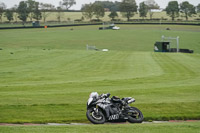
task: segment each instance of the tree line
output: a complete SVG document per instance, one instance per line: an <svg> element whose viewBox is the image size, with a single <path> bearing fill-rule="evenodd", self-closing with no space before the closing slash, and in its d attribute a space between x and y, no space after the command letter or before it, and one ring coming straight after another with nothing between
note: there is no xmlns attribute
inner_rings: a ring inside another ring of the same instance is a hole
<svg viewBox="0 0 200 133"><path fill-rule="evenodd" d="M144 19L148 16L146 15L149 14L151 20L153 18L154 10L156 10L160 9L159 5L153 0L146 0L142 2L138 6L135 0L122 0L121 2L99 1L95 1L94 3L84 4L81 9L83 15L82 19L86 18L90 20L95 16L97 20L100 20L100 18L104 17L106 11L110 11L109 17L113 20L118 17L118 12L120 12L121 13L123 17L127 18L127 21L130 21L131 17L132 17L137 13L139 13L139 16ZM59 6L55 7L54 5L46 3L40 3L36 1L32 0L29 0L25 1L21 1L18 5L14 5L11 9L6 9L6 5L5 4L0 2L0 20L2 23L2 19L3 15L7 18L9 22L13 20L15 17L15 20L19 19L24 23L26 22L28 17L32 22L34 20L33 19L38 21L42 19L45 23L47 18L50 15L51 11L57 12L56 17L59 22L60 22L62 17L63 17L63 11L69 11L69 10L72 6L76 4L76 0L63 0L59 2ZM186 20L194 14L200 12L200 3L196 6L195 6L191 4L187 1L185 1L179 4L177 1L170 1L167 6L164 10L171 18L173 20L175 20L175 18L180 16L180 13L184 14L184 16Z"/></svg>
<svg viewBox="0 0 200 133"><path fill-rule="evenodd" d="M156 10L160 9L159 5L153 0L147 0L140 3L139 2L139 6L137 5L135 0L122 0L122 2L117 2L99 1L92 3L83 5L82 9L83 15L87 18L91 19L94 15L98 20L100 17L104 17L104 12L106 11L102 9L108 8L111 12L109 15L109 16L113 21L117 16L118 18L118 15L116 11L119 11L122 15L123 17L127 18L127 21L130 21L130 18L134 16L137 13L139 13L139 16L143 18L143 19L147 17L147 14L149 14L151 20L153 18L154 10ZM179 4L178 3L177 1L170 1L164 11L166 11L167 15L171 17L174 22L175 18L180 16L180 14L181 12L184 16L186 20L194 14L200 12L200 5L199 3L196 7L188 2L189 1L185 1Z"/></svg>
<svg viewBox="0 0 200 133"><path fill-rule="evenodd" d="M23 24L27 21L28 17L32 22L33 20L33 19L38 21L42 19L43 19L44 22L46 22L46 18L50 15L50 11L54 11L58 12L57 16L56 16L59 21L60 21L62 14L62 10L67 10L72 7L72 6L76 4L76 1L74 0L63 0L59 2L59 6L57 7L54 6L54 5L46 3L40 3L36 1L32 0L29 0L25 1L21 1L20 0L19 5L13 5L15 6L9 9L6 9L6 5L5 4L0 2L0 20L2 23L2 19L3 15L7 18L9 22L13 20L15 18L16 21L19 18L23 23Z"/></svg>

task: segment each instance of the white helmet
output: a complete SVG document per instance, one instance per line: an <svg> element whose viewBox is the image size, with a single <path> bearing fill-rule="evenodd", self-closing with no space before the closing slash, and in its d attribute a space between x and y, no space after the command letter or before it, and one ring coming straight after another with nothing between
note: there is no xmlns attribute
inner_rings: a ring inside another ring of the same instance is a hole
<svg viewBox="0 0 200 133"><path fill-rule="evenodd" d="M96 100L99 96L100 95L96 92L92 92L90 95L90 98L96 98Z"/></svg>

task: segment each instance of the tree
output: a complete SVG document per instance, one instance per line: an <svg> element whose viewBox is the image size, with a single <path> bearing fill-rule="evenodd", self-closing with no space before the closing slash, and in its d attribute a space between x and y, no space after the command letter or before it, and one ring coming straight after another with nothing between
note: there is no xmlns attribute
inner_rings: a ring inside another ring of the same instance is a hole
<svg viewBox="0 0 200 133"><path fill-rule="evenodd" d="M93 9L93 4L91 3L89 4L87 4L83 5L81 11L82 9L82 13L85 18L90 19L90 22L94 14Z"/></svg>
<svg viewBox="0 0 200 133"><path fill-rule="evenodd" d="M105 11L102 5L100 4L93 4L93 10L94 14L99 21L100 16L101 17L104 17L105 13Z"/></svg>
<svg viewBox="0 0 200 133"><path fill-rule="evenodd" d="M140 17L143 17L143 20L145 16L146 18L148 11L148 7L143 1L141 4L140 2L139 9Z"/></svg>
<svg viewBox="0 0 200 133"><path fill-rule="evenodd" d="M8 20L9 22L13 20L13 11L7 9L4 15L5 15L5 16Z"/></svg>
<svg viewBox="0 0 200 133"><path fill-rule="evenodd" d="M200 13L200 4L198 4L197 8L197 12Z"/></svg>
<svg viewBox="0 0 200 133"><path fill-rule="evenodd" d="M41 20L42 16L41 11L39 9L39 2L35 2L34 5L33 14L33 18L37 20L37 21Z"/></svg>
<svg viewBox="0 0 200 133"><path fill-rule="evenodd" d="M157 3L153 0L146 0L145 3L148 7L148 10L150 17L151 20L153 17L154 12L151 10L158 9L160 8Z"/></svg>
<svg viewBox="0 0 200 133"><path fill-rule="evenodd" d="M51 12L48 11L54 9L54 6L50 4L44 3L40 3L41 13L44 23L45 23L47 18L50 14Z"/></svg>
<svg viewBox="0 0 200 133"><path fill-rule="evenodd" d="M170 1L168 4L167 8L166 6L166 11L167 15L169 15L172 19L173 22L175 18L179 16L179 5L177 1Z"/></svg>
<svg viewBox="0 0 200 133"><path fill-rule="evenodd" d="M116 2L108 1L95 1L94 4L100 4L104 7L103 8L107 9L106 8L110 10L108 11L119 11L119 6L121 2L114 1Z"/></svg>
<svg viewBox="0 0 200 133"><path fill-rule="evenodd" d="M66 10L67 10L72 7L72 6L76 4L76 1L74 0L63 0L62 5L65 6Z"/></svg>
<svg viewBox="0 0 200 133"><path fill-rule="evenodd" d="M21 21L22 19L23 24L23 26L26 21L29 13L29 10L26 2L25 1L21 1L19 4L17 11L17 12L19 16L18 17Z"/></svg>
<svg viewBox="0 0 200 133"><path fill-rule="evenodd" d="M118 17L118 15L116 11L112 11L108 16L110 17L112 21L116 18L114 17Z"/></svg>
<svg viewBox="0 0 200 133"><path fill-rule="evenodd" d="M187 1L183 2L180 4L180 10L183 14L184 13L185 16L184 16L186 19L187 21L189 16L190 17L193 15L191 14L196 14L195 7Z"/></svg>
<svg viewBox="0 0 200 133"><path fill-rule="evenodd" d="M57 7L57 15L56 15L58 22L61 22L62 12L62 8L61 7Z"/></svg>
<svg viewBox="0 0 200 133"><path fill-rule="evenodd" d="M121 4L120 5L120 11L121 11L123 16L127 18L127 21L130 21L130 18L133 17L135 12L137 12L137 6L135 0L123 0Z"/></svg>
<svg viewBox="0 0 200 133"><path fill-rule="evenodd" d="M61 22L61 19L63 16L64 15L62 11L63 10L63 6L61 1L60 0L59 5L57 8L57 15L56 15L58 22Z"/></svg>
<svg viewBox="0 0 200 133"><path fill-rule="evenodd" d="M18 5L15 5L11 8L13 12L13 17L15 22L19 21L18 20L18 14L17 13Z"/></svg>
<svg viewBox="0 0 200 133"><path fill-rule="evenodd" d="M29 17L31 21L32 21L34 13L32 12L34 12L35 4L36 2L32 0L27 0L29 1L26 1L29 12Z"/></svg>
<svg viewBox="0 0 200 133"><path fill-rule="evenodd" d="M5 8L6 10L6 5L4 3L0 3L0 20L2 23L2 18Z"/></svg>

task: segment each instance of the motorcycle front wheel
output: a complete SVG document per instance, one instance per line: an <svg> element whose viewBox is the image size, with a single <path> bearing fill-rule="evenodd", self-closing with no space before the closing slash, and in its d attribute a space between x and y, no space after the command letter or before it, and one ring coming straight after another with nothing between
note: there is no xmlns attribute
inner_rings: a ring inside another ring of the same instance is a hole
<svg viewBox="0 0 200 133"><path fill-rule="evenodd" d="M87 110L86 115L88 119L88 120L94 124L104 124L105 122L105 117L101 110L95 111L94 108L91 108Z"/></svg>
<svg viewBox="0 0 200 133"><path fill-rule="evenodd" d="M143 119L144 119L143 116L142 112L138 109L134 107L131 107L131 112L129 112L128 117L128 121L131 123L142 123Z"/></svg>

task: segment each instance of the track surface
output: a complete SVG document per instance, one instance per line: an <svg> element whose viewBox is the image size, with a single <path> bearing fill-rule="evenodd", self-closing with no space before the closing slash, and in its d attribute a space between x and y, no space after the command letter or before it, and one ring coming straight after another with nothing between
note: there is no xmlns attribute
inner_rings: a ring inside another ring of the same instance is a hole
<svg viewBox="0 0 200 133"><path fill-rule="evenodd" d="M76 125L92 125L88 123L71 123L67 124L63 123L55 123L39 124L28 123L20 124L14 124L4 123L0 123L0 126L61 126ZM168 123L172 122L170 123L175 122L199 122L200 120L185 120L187 121L179 120L172 120L168 121L160 121L144 122L142 124L160 123ZM123 122L121 123L104 123L107 124L128 124L128 122Z"/></svg>

